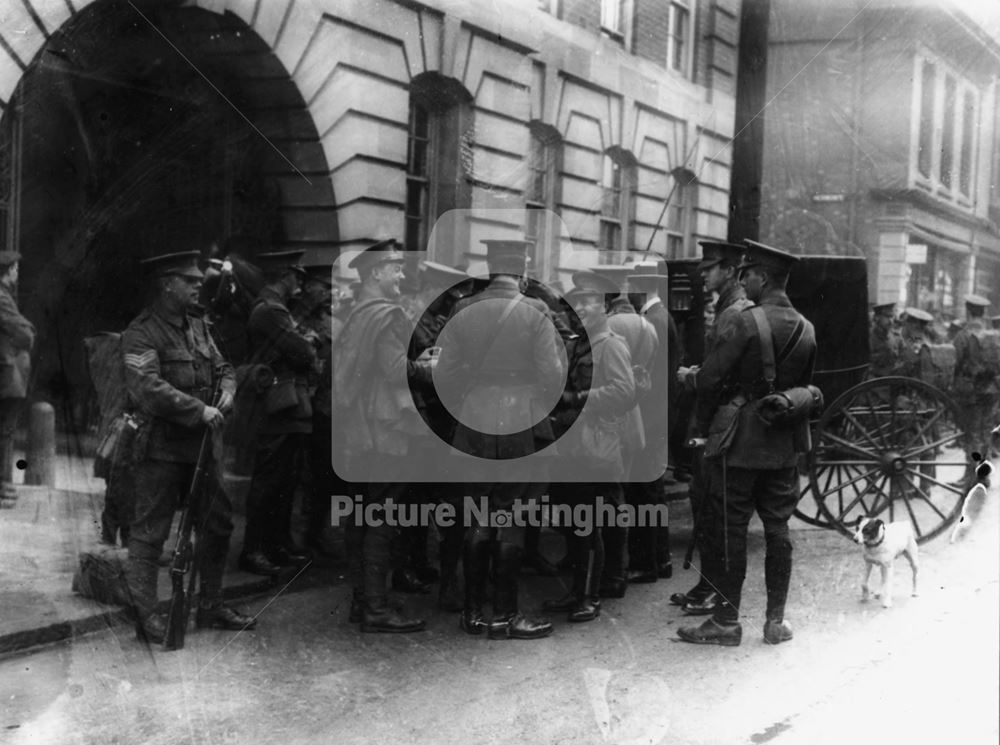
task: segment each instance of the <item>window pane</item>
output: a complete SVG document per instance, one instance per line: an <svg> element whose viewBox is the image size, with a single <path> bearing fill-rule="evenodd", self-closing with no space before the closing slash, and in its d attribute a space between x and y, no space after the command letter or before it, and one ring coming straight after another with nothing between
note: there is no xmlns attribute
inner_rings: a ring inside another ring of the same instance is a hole
<svg viewBox="0 0 1000 745"><path fill-rule="evenodd" d="M974 96L969 90L964 94L963 117L963 128L961 144L959 185L962 193L966 195L970 195L970 190L972 175L972 163L973 141L975 134L976 109Z"/></svg>
<svg viewBox="0 0 1000 745"><path fill-rule="evenodd" d="M411 105L408 140L408 155L407 172L412 175L426 176L427 172L427 153L429 138L429 118L426 109L418 105Z"/></svg>
<svg viewBox="0 0 1000 745"><path fill-rule="evenodd" d="M920 174L928 178L931 174L931 163L934 117L934 96L935 74L934 65L925 61L922 66L920 123L918 153L918 169Z"/></svg>
<svg viewBox="0 0 1000 745"><path fill-rule="evenodd" d="M672 68L681 72L686 72L686 62L689 16L688 11L675 2L671 7L671 39L670 64Z"/></svg>
<svg viewBox="0 0 1000 745"><path fill-rule="evenodd" d="M954 138L954 125L956 101L956 84L954 79L950 77L945 77L945 96L943 112L940 172L940 179L943 185L950 188L952 181Z"/></svg>
<svg viewBox="0 0 1000 745"><path fill-rule="evenodd" d="M620 235L621 237L621 227L619 223L611 221L603 220L600 223L600 248L606 250L619 250L621 247Z"/></svg>
<svg viewBox="0 0 1000 745"><path fill-rule="evenodd" d="M604 28L614 32L620 32L620 0L601 0L601 26Z"/></svg>

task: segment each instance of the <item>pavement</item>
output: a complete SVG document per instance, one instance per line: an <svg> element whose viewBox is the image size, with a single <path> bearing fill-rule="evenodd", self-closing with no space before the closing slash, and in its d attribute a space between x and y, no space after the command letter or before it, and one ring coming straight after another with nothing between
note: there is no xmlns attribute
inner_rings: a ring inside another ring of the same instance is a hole
<svg viewBox="0 0 1000 745"><path fill-rule="evenodd" d="M100 519L105 483L92 475L93 459L62 454L56 457L54 486L25 486L23 472L14 473L18 498L13 508L0 510L0 655L18 652L96 631L130 624L127 612L119 606L106 605L72 592L72 583L81 553L99 550ZM298 591L315 587L317 583L343 582L346 567L343 562L316 560L318 572L297 573L291 568L275 580L239 571L237 562L245 520L238 504L224 585L226 599L247 599L280 591ZM687 484L678 483L667 486L668 497L686 507ZM158 588L162 605L169 601L170 587L168 568L162 568ZM343 535L331 528L331 541L335 547ZM173 534L164 549L173 548ZM15 452L15 461L24 454Z"/></svg>
<svg viewBox="0 0 1000 745"><path fill-rule="evenodd" d="M100 517L103 506L104 481L92 475L92 459L62 455L57 456L54 487L23 485L23 473L16 473L14 480L19 497L12 508L0 510L0 654L20 651L130 622L124 608L101 603L72 592L72 582L82 553L100 550ZM242 516L237 516L224 590L225 597L245 597L269 591L276 581L239 571L236 564L244 522ZM170 586L168 569L163 567L158 587L161 603L168 601ZM164 550L173 547L173 535Z"/></svg>

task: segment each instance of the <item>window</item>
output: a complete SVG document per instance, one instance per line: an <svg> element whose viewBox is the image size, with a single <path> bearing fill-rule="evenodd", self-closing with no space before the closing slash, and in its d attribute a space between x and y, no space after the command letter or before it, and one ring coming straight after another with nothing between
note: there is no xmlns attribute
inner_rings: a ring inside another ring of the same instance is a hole
<svg viewBox="0 0 1000 745"><path fill-rule="evenodd" d="M622 25L621 21L622 11L622 0L601 0L601 25L602 29L614 35L622 35Z"/></svg>
<svg viewBox="0 0 1000 745"><path fill-rule="evenodd" d="M960 156L959 187L961 193L966 196L970 195L972 176L972 168L973 144L975 135L976 115L976 104L975 99L971 91L966 91L964 95L962 115L963 119Z"/></svg>
<svg viewBox="0 0 1000 745"><path fill-rule="evenodd" d="M956 81L948 75L945 79L945 93L943 114L941 148L940 169L940 181L947 189L952 187L952 178L954 151L954 121L956 110Z"/></svg>
<svg viewBox="0 0 1000 745"><path fill-rule="evenodd" d="M696 189L694 173L683 169L678 169L672 174L675 182L667 209L666 225L667 243L667 258L671 259L682 258L689 254L686 247L691 230L691 223L693 207L693 201Z"/></svg>
<svg viewBox="0 0 1000 745"><path fill-rule="evenodd" d="M667 61L670 68L686 75L688 71L687 59L689 46L688 42L690 30L690 10L688 0L675 0L670 4Z"/></svg>
<svg viewBox="0 0 1000 745"><path fill-rule="evenodd" d="M975 200L975 171L977 152L979 91L970 81L940 61L918 58L919 82L919 93L914 102L913 117L920 117L915 126L912 158L914 183L939 199L956 203L967 209L971 209L971 202Z"/></svg>
<svg viewBox="0 0 1000 745"><path fill-rule="evenodd" d="M552 254L554 249L549 244L553 226L548 225L548 211L554 212L558 199L558 174L560 166L561 141L558 132L551 126L534 123L531 126L531 136L528 162L527 183L525 189L526 215L525 235L527 239L533 241L536 247L535 262L540 265L539 260Z"/></svg>
<svg viewBox="0 0 1000 745"><path fill-rule="evenodd" d="M414 249L425 245L427 237L427 224L429 196L428 151L430 145L429 113L426 108L419 104L413 104L410 109L408 136L407 187L405 210L405 244L407 248Z"/></svg>
<svg viewBox="0 0 1000 745"><path fill-rule="evenodd" d="M608 251L626 251L632 249L634 220L634 194L637 175L634 160L631 156L623 151L617 151L613 154L605 154L602 181L602 202L600 220L599 248Z"/></svg>
<svg viewBox="0 0 1000 745"><path fill-rule="evenodd" d="M925 61L922 66L921 86L920 122L918 152L918 170L921 175L927 178L931 177L931 167L933 140L934 118L935 70L933 63Z"/></svg>
<svg viewBox="0 0 1000 745"><path fill-rule="evenodd" d="M469 207L471 203L471 185L469 179L473 149L469 139L473 126L471 97L458 82L435 73L425 73L414 78L411 83L406 174L405 217L405 247L409 250L426 250L429 233L437 217L452 209ZM452 260L452 256L440 256L438 260Z"/></svg>

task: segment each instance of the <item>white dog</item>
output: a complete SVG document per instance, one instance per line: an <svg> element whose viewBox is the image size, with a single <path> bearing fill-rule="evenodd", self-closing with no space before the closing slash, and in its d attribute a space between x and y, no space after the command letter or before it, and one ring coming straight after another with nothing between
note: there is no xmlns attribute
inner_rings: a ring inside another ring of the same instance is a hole
<svg viewBox="0 0 1000 745"><path fill-rule="evenodd" d="M912 570L913 585L912 596L917 597L918 562L917 543L910 523L901 521L887 524L878 518L861 517L858 521L854 537L855 542L862 545L866 567L862 585L862 603L869 599L869 579L874 566L879 566L881 573L881 584L880 593L875 594L876 599L881 596L883 608L892 607L893 582L893 565L896 558L901 554L907 558Z"/></svg>
<svg viewBox="0 0 1000 745"><path fill-rule="evenodd" d="M959 536L969 529L982 510L988 497L990 484L990 475L994 469L992 463L977 452L972 452L972 458L977 464L975 471L975 481L962 500L961 514L953 529L950 539L950 543L955 543ZM993 431L994 439L1000 432L1000 426Z"/></svg>

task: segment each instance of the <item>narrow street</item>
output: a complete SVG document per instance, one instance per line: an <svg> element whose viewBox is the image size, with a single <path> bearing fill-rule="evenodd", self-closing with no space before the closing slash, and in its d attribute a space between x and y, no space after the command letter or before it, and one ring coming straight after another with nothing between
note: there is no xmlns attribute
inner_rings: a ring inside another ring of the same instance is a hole
<svg viewBox="0 0 1000 745"><path fill-rule="evenodd" d="M668 743L708 745L747 743L992 743L998 739L998 587L997 506L994 501L964 541L950 546L945 537L921 548L921 596L909 598L910 574L904 561L898 562L894 609L859 602L862 565L859 549L842 536L795 523L796 563L788 615L797 638L776 648L761 640L763 539L758 523L752 525L750 570L745 594L744 639L738 648L696 647L675 640L682 615L666 598L691 584L693 572L678 571L672 580L631 588L626 599L606 601L600 620L577 627L558 620L554 636L537 642L492 641L460 634L455 616L434 611L429 596L407 598L407 608L428 613L428 631L410 635L363 635L345 621L349 594L335 568L315 569L307 589L252 599L243 606L261 614L259 630L238 635L191 630L183 651L146 650L121 626L0 661L0 691L4 705L0 739L13 744L140 743L451 743ZM525 608L538 607L544 598L561 593L565 579L526 578Z"/></svg>

